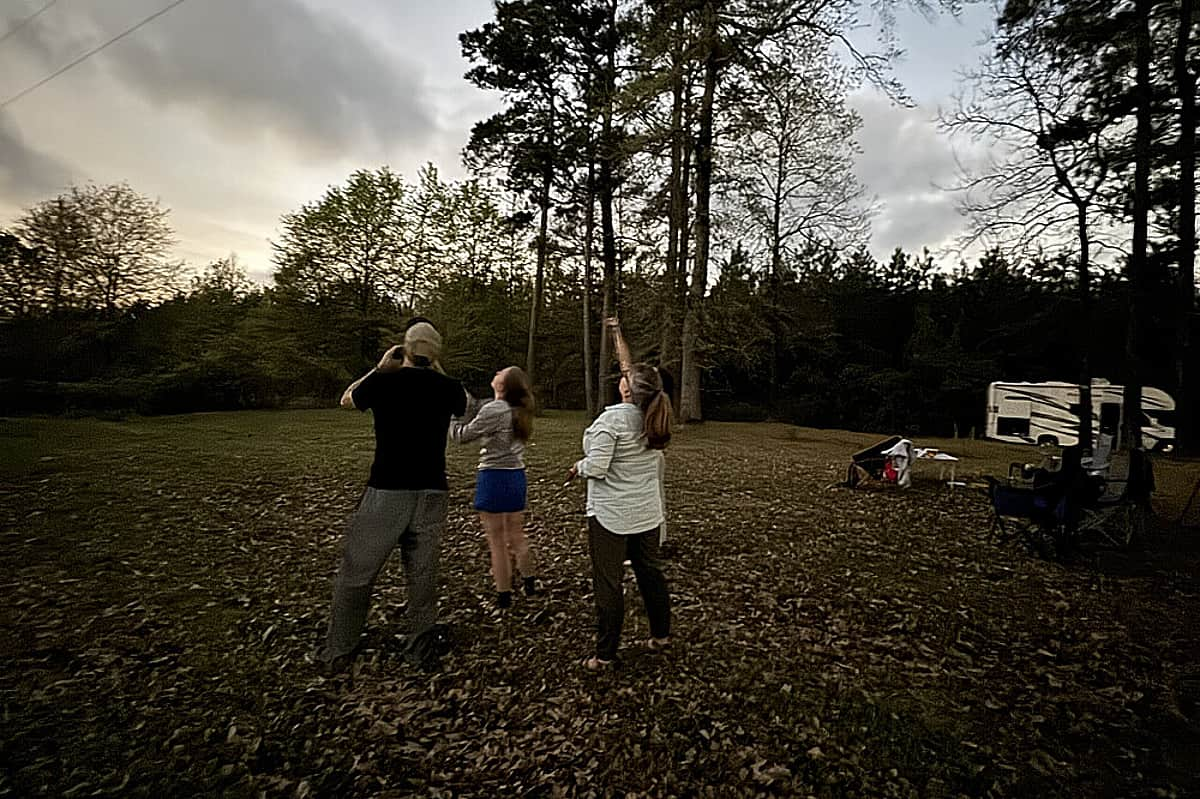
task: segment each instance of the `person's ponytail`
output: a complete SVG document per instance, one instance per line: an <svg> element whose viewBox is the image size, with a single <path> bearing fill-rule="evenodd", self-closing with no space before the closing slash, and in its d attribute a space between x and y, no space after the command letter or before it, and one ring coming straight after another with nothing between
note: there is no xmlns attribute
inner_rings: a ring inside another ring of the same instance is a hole
<svg viewBox="0 0 1200 799"><path fill-rule="evenodd" d="M647 440L648 447L655 449L664 449L671 439L671 407L669 398L663 390L663 385L658 369L648 364L639 362L632 365L625 378L633 401L643 413L643 433Z"/></svg>
<svg viewBox="0 0 1200 799"><path fill-rule="evenodd" d="M647 446L652 449L665 449L671 438L671 407L669 399L661 389L651 399L644 411L644 431L647 441Z"/></svg>

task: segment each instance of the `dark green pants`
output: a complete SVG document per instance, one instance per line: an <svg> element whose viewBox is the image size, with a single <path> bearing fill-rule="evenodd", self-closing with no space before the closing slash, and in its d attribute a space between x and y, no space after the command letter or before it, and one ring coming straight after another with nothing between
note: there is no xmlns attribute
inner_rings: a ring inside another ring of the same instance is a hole
<svg viewBox="0 0 1200 799"><path fill-rule="evenodd" d="M647 613L651 636L664 639L670 632L670 603L668 587L659 553L659 527L632 535L620 535L608 531L593 517L588 517L589 542L593 571L593 585L597 615L597 637L596 656L604 661L616 658L624 615L622 580L624 560L630 560Z"/></svg>

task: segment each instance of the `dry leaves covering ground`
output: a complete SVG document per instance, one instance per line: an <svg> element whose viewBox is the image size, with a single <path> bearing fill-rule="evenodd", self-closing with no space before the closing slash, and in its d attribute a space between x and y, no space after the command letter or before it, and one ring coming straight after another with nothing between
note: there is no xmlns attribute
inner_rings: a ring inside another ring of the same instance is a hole
<svg viewBox="0 0 1200 799"><path fill-rule="evenodd" d="M346 411L201 415L128 421L4 420L0 426L0 526L2 557L0 795L567 796L1187 796L1200 791L1200 729L1196 705L1200 625L1199 531L1174 532L1160 523L1140 551L1048 563L989 539L990 510L980 490L949 490L930 472L909 491L834 489L850 453L876 436L773 425L706 425L682 431L667 455L675 648L663 655L645 649L645 618L630 580L621 670L597 678L575 665L593 644L582 491L559 483L578 449L583 416L553 413L541 420L530 456L531 510L528 525L549 593L494 612L484 542L468 509L474 452L451 450L452 511L442 551L443 619L452 626L455 646L438 674L415 673L399 657L405 591L397 563L381 574L365 653L350 674L325 679L308 660L323 630L342 525L361 489L372 450L368 419ZM971 440L939 443L963 457L959 475L999 474L1030 451ZM1193 464L1161 462L1158 517L1177 516L1198 471Z"/></svg>

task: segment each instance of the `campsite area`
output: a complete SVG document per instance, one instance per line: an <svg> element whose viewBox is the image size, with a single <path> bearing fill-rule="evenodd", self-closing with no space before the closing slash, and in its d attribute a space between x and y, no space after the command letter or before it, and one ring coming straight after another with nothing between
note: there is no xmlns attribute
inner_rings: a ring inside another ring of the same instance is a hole
<svg viewBox="0 0 1200 799"><path fill-rule="evenodd" d="M921 466L909 491L882 486L837 488L851 453L880 436L770 424L709 423L681 428L667 453L667 495L675 644L666 654L647 650L645 618L633 582L628 580L621 669L598 677L578 667L592 645L593 623L581 488L561 481L578 452L585 414L551 412L540 418L527 456L530 486L529 532L548 592L500 613L493 608L484 541L469 507L475 449L450 449L451 514L442 549L442 619L451 625L454 644L439 673L417 673L399 657L405 589L395 558L379 580L365 651L350 673L325 678L310 660L324 626L342 526L363 487L373 447L369 418L342 410L198 414L113 421L27 418L0 420L0 530L4 538L0 677L6 733L0 742L0 795L455 796L1188 796L1200 791L1200 531L1171 528L1197 475L1197 463L1156 459L1155 521L1130 553L1097 552L1056 564L990 538L991 509L978 480L1028 458L1032 449L975 440L920 440L958 455L963 488L949 488Z"/></svg>

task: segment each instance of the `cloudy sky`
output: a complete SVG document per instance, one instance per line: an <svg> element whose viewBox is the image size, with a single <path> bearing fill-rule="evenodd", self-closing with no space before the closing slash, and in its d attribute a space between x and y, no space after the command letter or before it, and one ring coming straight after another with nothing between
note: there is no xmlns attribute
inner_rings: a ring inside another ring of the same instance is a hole
<svg viewBox="0 0 1200 799"><path fill-rule="evenodd" d="M387 163L412 180L421 164L432 160L447 178L463 177L458 157L471 125L497 108L499 101L464 82L457 35L491 19L489 0L189 0L0 111L0 228L9 224L27 204L53 196L70 183L125 181L170 209L179 240L178 255L197 267L235 250L257 280L266 280L271 270L268 239L275 236L280 215L313 198L357 168ZM882 257L895 246L937 248L950 242L962 225L951 200L933 187L953 180L954 160L950 145L933 127L937 106L949 102L958 69L976 62L976 48L990 16L985 7L971 7L960 20L902 14L897 31L908 56L896 68L917 106L903 109L871 89L857 93L851 102L864 119L858 175L884 208L875 222L872 249ZM0 105L84 53L167 6L167 0L59 0L10 36L13 27L46 5L47 0L1 0L0 9Z"/></svg>

